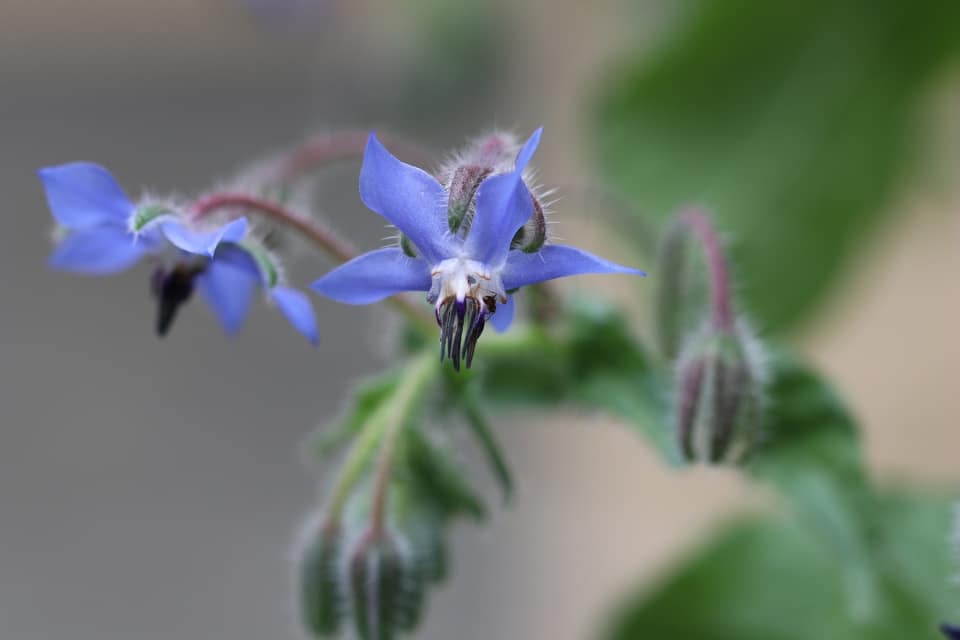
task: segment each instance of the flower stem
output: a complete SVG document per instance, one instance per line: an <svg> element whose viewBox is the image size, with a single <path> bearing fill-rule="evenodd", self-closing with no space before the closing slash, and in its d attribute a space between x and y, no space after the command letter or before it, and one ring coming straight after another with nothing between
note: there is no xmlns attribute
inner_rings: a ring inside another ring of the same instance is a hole
<svg viewBox="0 0 960 640"><path fill-rule="evenodd" d="M398 437L414 411L418 402L440 369L433 350L426 350L409 363L402 378L389 400L381 405L369 419L343 465L334 487L327 515L328 523L338 521L347 500L379 446L380 454L374 488L374 497L371 528L382 531L387 491Z"/></svg>
<svg viewBox="0 0 960 640"><path fill-rule="evenodd" d="M188 215L192 220L199 220L217 211L231 208L248 210L294 230L309 240L329 257L339 262L345 262L356 256L356 251L349 245L335 236L328 230L315 221L301 216L270 200L245 194L224 192L209 194L195 201L190 208Z"/></svg>
<svg viewBox="0 0 960 640"><path fill-rule="evenodd" d="M701 211L693 210L681 214L680 219L693 233L699 241L705 256L711 284L711 321L716 329L723 331L732 330L734 324L733 317L728 265L726 258L715 230L708 217Z"/></svg>
<svg viewBox="0 0 960 640"><path fill-rule="evenodd" d="M307 239L323 252L327 257L339 263L347 262L357 256L357 252L347 243L339 239L328 229L314 220L302 216L271 200L240 193L219 192L209 194L198 199L190 207L188 215L192 220L198 220L223 209L240 209L253 212L294 231ZM429 316L404 297L394 296L387 300L398 311L405 316L420 330L430 332L433 328L433 322Z"/></svg>
<svg viewBox="0 0 960 640"><path fill-rule="evenodd" d="M271 171L274 181L281 184L290 183L322 166L338 161L358 158L363 155L369 135L367 130L346 130L334 132L318 134L308 139L293 150L277 159ZM424 166L429 163L428 154L418 145L391 134L381 134L380 138L386 145L395 149L398 155L406 157L419 166Z"/></svg>

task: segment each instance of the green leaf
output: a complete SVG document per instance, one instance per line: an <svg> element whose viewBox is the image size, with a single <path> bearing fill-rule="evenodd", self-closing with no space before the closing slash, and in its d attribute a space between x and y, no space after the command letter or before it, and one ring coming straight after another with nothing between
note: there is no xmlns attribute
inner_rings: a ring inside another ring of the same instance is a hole
<svg viewBox="0 0 960 640"><path fill-rule="evenodd" d="M640 207L665 218L682 205L700 203L715 211L720 228L734 239L731 251L747 311L767 330L786 328L805 316L866 233L883 216L914 149L920 104L938 73L960 52L960 4L954 0L814 0L807 2L770 2L763 0L702 0L688 13L677 31L651 54L630 56L610 78L595 114L595 138L603 175Z"/></svg>
<svg viewBox="0 0 960 640"><path fill-rule="evenodd" d="M477 384L477 394L486 406L539 408L578 407L594 410L598 409L625 420L672 460L677 457L670 433L664 422L665 411L663 383L643 347L633 335L625 320L615 308L598 303L582 300L568 311L569 323L553 335L533 328L523 335L518 328L497 342L491 340L481 344L483 356L479 357L470 384Z"/></svg>
<svg viewBox="0 0 960 640"><path fill-rule="evenodd" d="M846 599L852 608L866 612L880 606L880 588L870 546L869 531L875 500L865 475L856 427L846 408L827 383L787 354L775 353L770 362L769 404L761 437L762 443L747 466L747 471L759 480L770 483L785 497L797 516L820 538L821 544L833 554L841 571Z"/></svg>
<svg viewBox="0 0 960 640"><path fill-rule="evenodd" d="M936 629L956 607L947 603L960 601L960 594L950 587L949 577L953 571L947 540L949 510L947 501L918 494L899 494L878 500L875 562L880 576L882 604L862 618L848 607L838 560L821 546L819 536L793 521L743 521L729 528L653 587L644 589L621 607L605 637L611 640L632 640L636 638L689 638L699 640L809 640L816 637L833 640L933 640L940 637Z"/></svg>
<svg viewBox="0 0 960 640"><path fill-rule="evenodd" d="M474 389L466 384L460 396L464 414L468 425L481 447L487 462L499 484L503 495L504 502L509 502L513 492L513 482L511 473L501 448L481 408Z"/></svg>
<svg viewBox="0 0 960 640"><path fill-rule="evenodd" d="M479 521L486 517L486 510L482 501L461 473L460 468L449 459L449 454L434 446L419 429L409 428L404 431L404 451L406 466L418 500L422 499L433 506L447 518L462 514L470 516Z"/></svg>

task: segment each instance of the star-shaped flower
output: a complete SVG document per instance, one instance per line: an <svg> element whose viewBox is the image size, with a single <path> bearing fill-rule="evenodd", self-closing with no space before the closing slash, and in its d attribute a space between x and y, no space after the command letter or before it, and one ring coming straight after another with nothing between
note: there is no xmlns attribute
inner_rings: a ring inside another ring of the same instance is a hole
<svg viewBox="0 0 960 640"><path fill-rule="evenodd" d="M365 205L388 220L417 248L413 258L401 247L386 248L368 252L339 267L313 283L312 288L324 296L348 304L369 304L404 291L427 291L441 329L441 350L458 368L462 357L469 368L477 341L488 320L501 332L510 325L515 311L511 294L521 287L553 279L586 273L617 273L643 275L641 271L611 262L571 246L545 243L532 252L510 247L518 231L528 222L536 204L522 176L539 143L541 130L537 130L519 151L512 170L483 176L476 191L472 215L466 220L450 215L450 194L433 176L418 168L399 161L371 134L366 149L360 177L360 196Z"/></svg>
<svg viewBox="0 0 960 640"><path fill-rule="evenodd" d="M105 168L92 163L77 162L39 170L51 212L64 233L48 262L53 268L93 275L106 275L123 271L148 256L158 263L152 281L152 289L158 301L157 332L162 335L167 332L179 307L191 297L195 283L228 334L236 332L242 324L257 286L261 286L294 327L315 344L317 340L316 324L311 304L303 293L278 283L277 270L267 253L248 239L249 226L245 217L214 225L189 223L173 207L152 201L135 206Z"/></svg>

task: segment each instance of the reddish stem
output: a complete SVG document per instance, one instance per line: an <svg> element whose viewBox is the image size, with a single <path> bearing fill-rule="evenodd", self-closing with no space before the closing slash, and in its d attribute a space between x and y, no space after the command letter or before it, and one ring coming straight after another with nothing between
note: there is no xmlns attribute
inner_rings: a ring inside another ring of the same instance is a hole
<svg viewBox="0 0 960 640"><path fill-rule="evenodd" d="M705 256L711 284L711 319L716 329L728 331L734 327L728 264L715 229L710 220L703 212L695 210L681 214L681 221L691 229L698 239Z"/></svg>
<svg viewBox="0 0 960 640"><path fill-rule="evenodd" d="M385 531L385 517L387 504L387 495L391 476L393 457L393 441L384 442L384 447L378 462L371 511L370 529L374 536L380 536Z"/></svg>
<svg viewBox="0 0 960 640"><path fill-rule="evenodd" d="M197 200L191 205L188 215L192 220L199 220L217 211L229 208L236 208L249 210L291 228L309 239L330 257L340 262L347 262L356 256L356 251L349 245L336 237L328 230L316 222L305 218L272 201L241 193L212 193Z"/></svg>
<svg viewBox="0 0 960 640"><path fill-rule="evenodd" d="M370 132L359 130L350 130L330 133L317 134L280 159L273 171L273 179L279 183L288 183L324 164L361 157L364 152ZM418 146L391 134L381 134L380 138L388 147L392 147L400 156L406 157L419 166L423 166L429 163L428 155Z"/></svg>
<svg viewBox="0 0 960 640"><path fill-rule="evenodd" d="M340 263L348 262L357 256L357 252L347 243L339 239L330 231L315 221L303 217L272 201L244 194L232 193L213 193L195 200L188 212L188 217L197 220L223 209L234 208L243 209L254 212L298 232L312 242L329 257ZM387 301L418 326L427 331L432 330L433 324L429 317L407 299L400 296L391 296Z"/></svg>

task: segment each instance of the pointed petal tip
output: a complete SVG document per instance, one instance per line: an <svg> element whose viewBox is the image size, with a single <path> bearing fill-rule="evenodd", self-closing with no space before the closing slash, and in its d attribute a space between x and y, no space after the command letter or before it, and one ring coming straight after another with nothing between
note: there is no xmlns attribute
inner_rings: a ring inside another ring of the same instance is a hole
<svg viewBox="0 0 960 640"><path fill-rule="evenodd" d="M515 167L516 172L522 172L530 161L538 148L543 130L542 125L532 133L524 144L517 156Z"/></svg>
<svg viewBox="0 0 960 640"><path fill-rule="evenodd" d="M134 207L114 177L103 166L88 162L72 162L38 169L37 174L42 182L49 208L54 218L61 226L74 229L106 223L115 224L125 223Z"/></svg>
<svg viewBox="0 0 960 640"><path fill-rule="evenodd" d="M311 345L316 346L319 341L319 336L316 318L313 307L306 295L300 291L289 287L277 286L271 290L270 295L274 302L291 325L306 338Z"/></svg>

